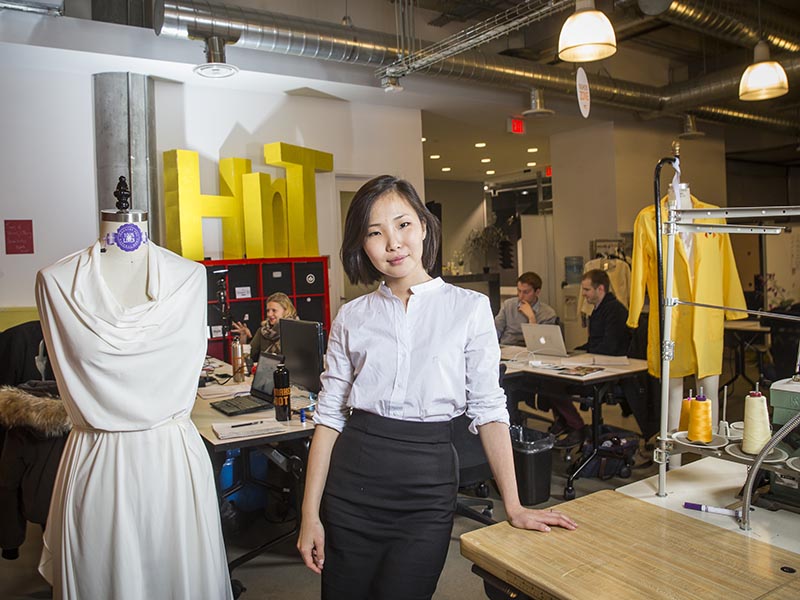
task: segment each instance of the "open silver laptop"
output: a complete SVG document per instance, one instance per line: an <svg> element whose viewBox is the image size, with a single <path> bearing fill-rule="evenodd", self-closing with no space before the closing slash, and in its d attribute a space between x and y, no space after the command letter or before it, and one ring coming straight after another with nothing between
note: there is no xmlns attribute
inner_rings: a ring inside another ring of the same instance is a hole
<svg viewBox="0 0 800 600"><path fill-rule="evenodd" d="M527 350L533 353L550 356L567 357L568 354L566 350L562 332L560 326L552 324L538 324L524 323L521 326Z"/></svg>

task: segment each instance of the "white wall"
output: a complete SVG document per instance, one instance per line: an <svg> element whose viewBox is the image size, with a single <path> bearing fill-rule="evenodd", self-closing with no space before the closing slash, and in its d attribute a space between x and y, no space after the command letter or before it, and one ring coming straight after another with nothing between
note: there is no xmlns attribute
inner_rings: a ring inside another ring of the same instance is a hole
<svg viewBox="0 0 800 600"><path fill-rule="evenodd" d="M425 198L427 202L438 202L442 204L442 260L444 265L454 259L454 252L463 250L464 244L471 230L485 227L485 211L483 195L483 184L474 182L453 182L438 180L425 180ZM475 268L479 270L482 266L482 259L477 259ZM477 265L480 260L481 264Z"/></svg>
<svg viewBox="0 0 800 600"><path fill-rule="evenodd" d="M84 75L42 70L16 69L7 62L0 61L0 78L3 82L3 96L0 123L3 141L0 159L0 219L29 219L33 221L34 254L5 255L4 229L0 226L0 307L34 306L34 286L36 271L58 259L88 246L98 235L97 203L96 199L92 92L91 79Z"/></svg>
<svg viewBox="0 0 800 600"><path fill-rule="evenodd" d="M559 313L562 300L560 284L565 278L564 261L565 256L582 256L587 259L590 240L596 238L611 238L617 235L615 160L613 151L614 131L613 122L601 123L571 132L556 134L551 137L551 153L553 172L553 218L556 280L549 284L557 289L557 302L554 306Z"/></svg>
<svg viewBox="0 0 800 600"><path fill-rule="evenodd" d="M263 93L232 91L220 86L188 85L159 81L156 86L156 124L159 176L163 168L161 152L176 148L196 150L200 155L202 193L219 193L217 163L220 158L234 156L252 159L253 169L283 177L283 170L264 165L262 144L280 141L333 153L335 172L316 176L320 253L332 257L331 290L332 311L335 316L340 292L338 253L341 236L337 176L369 177L388 172L408 179L422 192L424 188L421 146L421 119L419 110L376 106L285 95L267 90ZM35 271L63 256L88 246L99 234L94 172L93 106L91 76L44 70L23 70L1 65L4 84L3 109L0 113L0 128L6 140L0 165L0 179L4 184L0 204L2 219L34 219L35 255L4 256L0 275L0 307L32 305ZM163 190L160 182L159 197L163 202Z"/></svg>
<svg viewBox="0 0 800 600"><path fill-rule="evenodd" d="M673 122L615 123L613 152L615 161L616 209L619 232L631 232L638 212L646 206L652 205L654 193L653 181L655 166L660 159L672 155L672 142L680 131L681 123L677 120ZM703 122L699 128L708 132L705 137L691 140L680 140L681 182L689 183L692 194L702 201L720 206L727 206L725 144L719 128ZM674 172L668 164L662 168L661 187L662 195L666 195Z"/></svg>

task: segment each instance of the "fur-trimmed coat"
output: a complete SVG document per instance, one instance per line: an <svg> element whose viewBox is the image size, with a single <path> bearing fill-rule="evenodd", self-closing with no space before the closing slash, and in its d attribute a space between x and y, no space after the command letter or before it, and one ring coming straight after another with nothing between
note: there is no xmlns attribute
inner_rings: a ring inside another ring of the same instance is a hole
<svg viewBox="0 0 800 600"><path fill-rule="evenodd" d="M7 429L5 440L0 457L0 547L4 552L18 548L25 540L26 521L45 525L53 487L60 459L71 425L63 404L60 399L52 397L38 397L19 388L9 387L0 387L0 426Z"/></svg>

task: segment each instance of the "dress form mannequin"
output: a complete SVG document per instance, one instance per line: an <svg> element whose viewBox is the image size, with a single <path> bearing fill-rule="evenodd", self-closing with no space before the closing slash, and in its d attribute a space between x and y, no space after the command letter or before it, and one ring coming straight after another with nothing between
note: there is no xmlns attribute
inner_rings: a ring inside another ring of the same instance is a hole
<svg viewBox="0 0 800 600"><path fill-rule="evenodd" d="M128 308L142 304L149 300L147 295L148 255L147 212L136 210L128 211L130 194L122 176L114 194L118 198L117 211L109 210L101 210L100 236L102 251L101 273L107 286L117 301L123 306Z"/></svg>
<svg viewBox="0 0 800 600"><path fill-rule="evenodd" d="M678 429L681 406L684 393L684 378L669 378L669 411L668 426L670 430ZM694 389L698 391L702 387L705 395L711 403L712 413L712 427L716 428L719 419L718 398L719 374L697 379ZM678 194L674 188L674 184L670 184L668 200L671 206L680 209L688 209L692 208L691 196L688 183L678 183ZM679 237L687 256L690 269L692 272L695 260L694 251L694 233L680 232ZM677 454L670 457L670 467L681 467L681 455Z"/></svg>
<svg viewBox="0 0 800 600"><path fill-rule="evenodd" d="M153 596L199 600L233 600L212 467L202 441L190 418L207 344L206 272L202 266L149 242L145 229L147 213L129 210L127 185L122 177L117 188L118 210L101 211L101 239L39 271L35 289L42 329L61 398L73 424L56 474L38 570L53 589L53 597L65 600L92 598L144 598ZM141 493L154 481L158 482L159 494Z"/></svg>

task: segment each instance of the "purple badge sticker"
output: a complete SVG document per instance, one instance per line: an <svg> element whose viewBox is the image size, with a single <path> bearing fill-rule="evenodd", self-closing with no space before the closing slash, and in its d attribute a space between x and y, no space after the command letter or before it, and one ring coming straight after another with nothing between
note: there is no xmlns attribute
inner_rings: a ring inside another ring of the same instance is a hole
<svg viewBox="0 0 800 600"><path fill-rule="evenodd" d="M117 228L115 239L116 243L120 249L126 252L131 252L139 248L143 240L141 231L138 226L131 223L126 223Z"/></svg>

